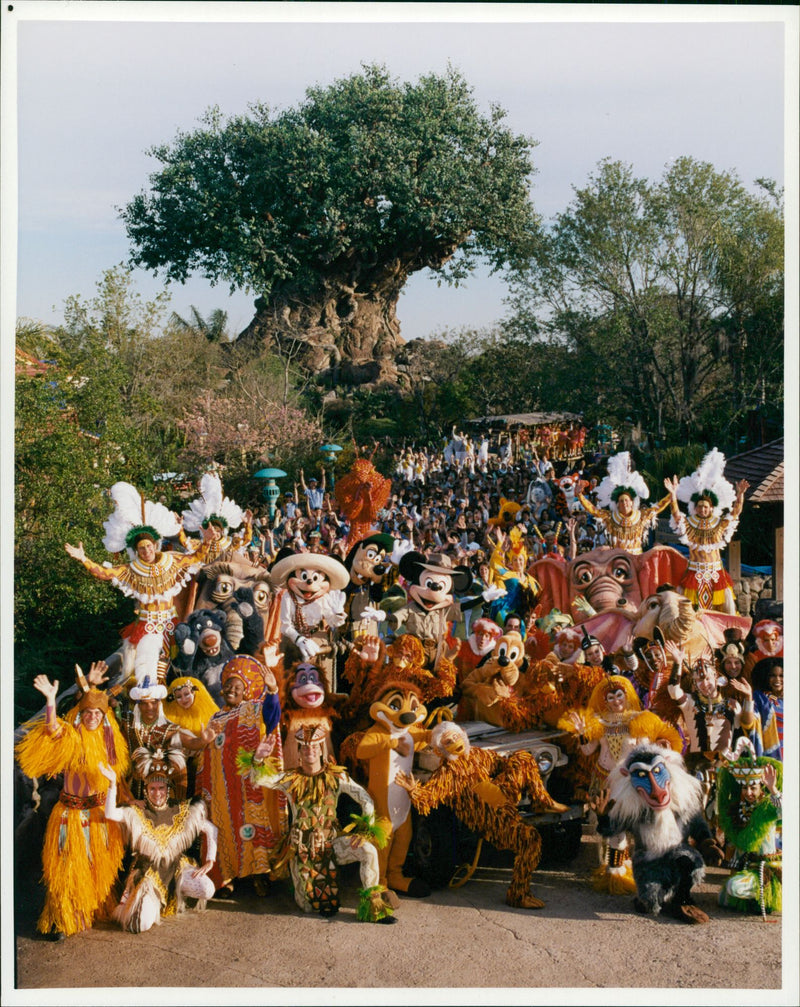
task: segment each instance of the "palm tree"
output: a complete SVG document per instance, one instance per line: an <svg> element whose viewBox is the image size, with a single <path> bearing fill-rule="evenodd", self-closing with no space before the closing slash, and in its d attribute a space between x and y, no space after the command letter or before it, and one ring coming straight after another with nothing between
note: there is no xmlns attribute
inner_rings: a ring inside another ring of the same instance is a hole
<svg viewBox="0 0 800 1007"><path fill-rule="evenodd" d="M201 314L195 306L191 304L190 308L192 320L188 321L173 311L170 322L181 330L203 336L210 343L222 343L230 341L230 336L227 330L228 318L228 313L221 309L214 309L205 320Z"/></svg>

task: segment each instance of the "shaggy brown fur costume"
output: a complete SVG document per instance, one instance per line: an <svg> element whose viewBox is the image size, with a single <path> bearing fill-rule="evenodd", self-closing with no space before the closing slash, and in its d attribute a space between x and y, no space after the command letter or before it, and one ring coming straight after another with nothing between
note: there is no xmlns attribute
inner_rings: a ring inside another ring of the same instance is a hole
<svg viewBox="0 0 800 1007"><path fill-rule="evenodd" d="M511 882L506 895L506 904L521 908L541 908L545 904L530 893L531 877L539 862L541 854L541 838L537 829L521 819L517 806L524 789L528 790L535 804L555 810L564 810L547 793L532 754L525 752L517 752L506 758L490 750L463 747L458 754L446 748L438 749L445 756L442 763L427 783L421 784L412 777L401 777L396 781L407 788L414 806L423 816L440 805L448 805L458 819L500 850L512 850L515 855ZM466 740L466 735L455 724L443 724L435 730L432 746L446 732L459 731Z"/></svg>

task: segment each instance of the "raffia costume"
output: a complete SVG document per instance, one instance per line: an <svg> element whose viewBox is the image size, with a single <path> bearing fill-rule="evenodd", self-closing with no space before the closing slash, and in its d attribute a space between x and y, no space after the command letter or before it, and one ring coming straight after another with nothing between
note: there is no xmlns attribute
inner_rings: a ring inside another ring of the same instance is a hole
<svg viewBox="0 0 800 1007"><path fill-rule="evenodd" d="M34 727L16 747L16 757L23 772L30 777L64 774L61 793L48 821L42 855L44 880L47 890L44 908L36 927L44 934L54 930L69 936L91 927L96 916L104 915L106 903L122 862L124 843L119 824L105 821L103 809L109 782L99 771L100 764L108 764L122 781L130 765L129 752L112 713L108 711L98 729L89 732L81 723L77 705L62 719Z"/></svg>
<svg viewBox="0 0 800 1007"><path fill-rule="evenodd" d="M445 758L425 784L416 783L409 792L412 803L419 813L425 815L440 805L449 806L460 821L493 844L499 850L511 850L515 854L511 881L506 897L507 904L527 908L539 908L544 904L530 894L531 877L541 857L541 838L537 828L521 819L518 809L523 790L527 789L535 805L547 808L555 805L546 790L533 757L529 752L516 752L506 758L488 749L472 748L456 758ZM431 746L436 748L436 735L442 730L453 730L453 724L435 728Z"/></svg>
<svg viewBox="0 0 800 1007"><path fill-rule="evenodd" d="M363 821L374 817L374 805L367 791L353 780L343 767L335 765L331 760L316 774L308 775L298 768L283 773L271 771L267 764L261 769L254 767L255 778L262 787L280 791L288 797L292 816L292 827L287 838L291 851L290 868L296 904L305 912L319 912L324 915L330 915L339 909L339 865L356 861L360 863L361 898L358 916L359 920L375 922L392 912L381 897L386 889L380 883L379 859L375 845L366 839L353 847L352 840L358 833L352 826L342 829L337 818L337 800L345 793L359 804L362 810ZM314 733L314 727L306 727L308 734Z"/></svg>
<svg viewBox="0 0 800 1007"><path fill-rule="evenodd" d="M762 916L782 909L782 856L778 844L778 833L782 816L782 763L765 757L753 758L742 756L718 770L718 802L719 822L727 841L736 848L732 861L732 873L718 894L720 904L745 912L760 912ZM765 792L758 801L750 803L741 798L741 789L751 779L763 779L764 767L771 764L775 768L777 788L774 794Z"/></svg>

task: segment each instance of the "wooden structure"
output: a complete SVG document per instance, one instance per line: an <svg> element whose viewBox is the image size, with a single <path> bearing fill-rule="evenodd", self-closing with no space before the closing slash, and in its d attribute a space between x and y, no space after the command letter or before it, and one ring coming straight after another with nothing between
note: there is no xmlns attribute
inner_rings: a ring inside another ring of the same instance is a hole
<svg viewBox="0 0 800 1007"><path fill-rule="evenodd" d="M488 429L500 435L506 433L513 447L514 457L518 457L521 442L535 443L537 438L536 430L551 425L565 427L582 423L582 414L550 411L507 414L489 415L470 420L470 425L483 429ZM580 447L573 450L566 446L559 450L555 444L547 445L552 460L563 460L580 457L583 452L584 430Z"/></svg>
<svg viewBox="0 0 800 1007"><path fill-rule="evenodd" d="M483 426L492 429L504 429L511 430L517 427L541 426L549 423L578 422L582 421L582 414L567 412L529 412L514 414L489 415L471 420L470 424Z"/></svg>
<svg viewBox="0 0 800 1007"><path fill-rule="evenodd" d="M784 439L780 438L769 443L727 459L724 476L733 484L745 478L750 485L745 495L745 506L763 511L763 521L772 527L773 579L773 596L776 601L783 601L784 539ZM731 578L736 582L741 576L741 541L735 538L728 547L728 567Z"/></svg>

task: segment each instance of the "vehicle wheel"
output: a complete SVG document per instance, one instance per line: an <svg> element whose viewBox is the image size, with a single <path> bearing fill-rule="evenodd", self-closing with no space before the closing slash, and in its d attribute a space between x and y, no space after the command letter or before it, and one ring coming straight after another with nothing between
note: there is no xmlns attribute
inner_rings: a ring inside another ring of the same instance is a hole
<svg viewBox="0 0 800 1007"><path fill-rule="evenodd" d="M550 864L555 865L567 864L575 860L581 850L582 830L582 819L574 819L553 824L540 826L538 828L542 838L542 855L540 863L544 865Z"/></svg>

